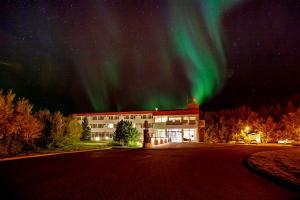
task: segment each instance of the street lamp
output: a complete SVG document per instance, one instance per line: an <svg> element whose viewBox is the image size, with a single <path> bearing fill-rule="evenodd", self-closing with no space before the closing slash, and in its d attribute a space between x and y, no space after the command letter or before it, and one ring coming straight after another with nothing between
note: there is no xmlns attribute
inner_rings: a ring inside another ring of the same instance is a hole
<svg viewBox="0 0 300 200"><path fill-rule="evenodd" d="M251 127L247 126L245 128L246 135L248 136L248 135L250 128Z"/></svg>

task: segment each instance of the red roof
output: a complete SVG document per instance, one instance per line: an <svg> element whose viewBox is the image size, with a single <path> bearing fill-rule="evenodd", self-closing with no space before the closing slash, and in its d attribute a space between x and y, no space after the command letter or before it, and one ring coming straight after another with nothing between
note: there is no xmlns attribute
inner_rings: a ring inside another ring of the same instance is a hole
<svg viewBox="0 0 300 200"><path fill-rule="evenodd" d="M107 115L114 115L139 114L153 114L154 116L169 115L182 115L195 114L199 114L199 109L182 109L180 110L160 110L156 111L151 110L147 111L132 111L114 112L106 112L88 113L80 113L72 114L75 116L90 116Z"/></svg>

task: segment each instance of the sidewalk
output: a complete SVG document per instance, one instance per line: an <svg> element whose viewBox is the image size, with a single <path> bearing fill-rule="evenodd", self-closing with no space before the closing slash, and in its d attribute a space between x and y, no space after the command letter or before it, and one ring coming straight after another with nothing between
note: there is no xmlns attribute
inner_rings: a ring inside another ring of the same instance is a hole
<svg viewBox="0 0 300 200"><path fill-rule="evenodd" d="M95 149L83 150L77 151L63 152L47 153L40 153L29 155L16 156L12 157L0 158L0 162L3 161L16 160L20 159L33 158L38 157L51 156L63 154L82 153L81 152L97 151L102 150L112 149L112 147L105 147L107 148L99 149Z"/></svg>
<svg viewBox="0 0 300 200"><path fill-rule="evenodd" d="M300 189L300 148L289 148L289 149L273 151L265 151L252 154L247 160L248 163L254 170L278 180L278 181L283 182L294 185Z"/></svg>

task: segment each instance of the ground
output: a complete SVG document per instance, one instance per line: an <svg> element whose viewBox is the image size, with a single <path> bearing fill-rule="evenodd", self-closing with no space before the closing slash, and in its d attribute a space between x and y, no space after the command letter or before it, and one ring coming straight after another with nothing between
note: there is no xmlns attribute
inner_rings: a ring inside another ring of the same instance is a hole
<svg viewBox="0 0 300 200"><path fill-rule="evenodd" d="M273 146L269 147L256 145L234 145L173 144L169 145L163 145L158 149L147 150L139 149L117 149L96 151L17 160L6 161L0 162L0 188L2 196L9 195L10 199L137 199L265 199L300 199L300 194L273 183L252 172L242 164L245 157L258 151L287 149L292 147L279 147Z"/></svg>
<svg viewBox="0 0 300 200"><path fill-rule="evenodd" d="M259 152L252 155L248 158L249 163L259 171L267 173L270 175L277 177L286 181L300 186L300 148L292 148L290 149L274 151L269 151Z"/></svg>

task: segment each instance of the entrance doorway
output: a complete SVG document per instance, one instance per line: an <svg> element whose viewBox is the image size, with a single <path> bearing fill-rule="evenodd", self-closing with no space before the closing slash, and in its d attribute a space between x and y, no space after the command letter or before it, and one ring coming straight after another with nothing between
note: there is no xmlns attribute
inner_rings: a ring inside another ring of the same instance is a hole
<svg viewBox="0 0 300 200"><path fill-rule="evenodd" d="M171 142L174 143L181 143L182 141L182 130L180 129L167 129L167 132Z"/></svg>

